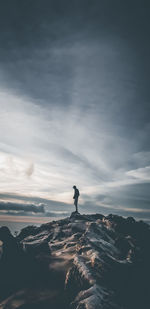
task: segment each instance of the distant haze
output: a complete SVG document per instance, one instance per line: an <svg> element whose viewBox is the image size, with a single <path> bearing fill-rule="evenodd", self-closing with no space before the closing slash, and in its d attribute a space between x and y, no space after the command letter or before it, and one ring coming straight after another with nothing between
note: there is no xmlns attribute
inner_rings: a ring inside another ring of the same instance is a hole
<svg viewBox="0 0 150 309"><path fill-rule="evenodd" d="M149 83L150 63L149 59L150 51L150 5L148 1L119 1L57 0L28 0L24 1L16 0L10 0L1 1L0 12L0 161L0 214L6 215L51 216L68 215L73 209L73 187L74 183L80 190L80 200L79 209L82 213L97 212L105 214L114 213L146 220L150 219L150 141L150 88Z"/></svg>

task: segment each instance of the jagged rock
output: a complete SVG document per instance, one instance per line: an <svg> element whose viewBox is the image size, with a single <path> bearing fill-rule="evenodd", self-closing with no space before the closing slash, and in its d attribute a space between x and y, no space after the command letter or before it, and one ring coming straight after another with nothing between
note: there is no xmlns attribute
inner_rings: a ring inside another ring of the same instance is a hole
<svg viewBox="0 0 150 309"><path fill-rule="evenodd" d="M131 249L132 247L131 243L127 237L120 236L116 238L115 242L115 246L120 250L121 254L120 258L124 258L122 257L126 258L126 257Z"/></svg>
<svg viewBox="0 0 150 309"><path fill-rule="evenodd" d="M20 287L29 284L30 281L35 280L40 276L46 275L47 272L44 265L41 274L41 268L40 270L41 263L39 264L40 259L36 260L38 253L40 258L40 253L45 254L47 246L49 249L48 242L46 247L45 243L41 245L37 241L37 247L33 249L29 252L23 248L22 243L18 241L16 237L13 237L8 228L3 226L0 230L0 240L3 242L2 253L0 261L0 275L1 273L0 282L0 299L2 299L8 295L13 291L15 291ZM47 250L50 254L50 248L49 251ZM43 258L42 261L43 263Z"/></svg>
<svg viewBox="0 0 150 309"><path fill-rule="evenodd" d="M2 252L0 262L0 272L1 276L0 285L0 298L6 295L12 290L13 286L15 286L16 282L17 279L17 282L19 277L22 270L21 264L22 262L22 252L21 247L16 240L15 237L13 237L8 228L4 226L0 228L0 239L3 243L2 248ZM13 279L15 278L16 280Z"/></svg>
<svg viewBox="0 0 150 309"><path fill-rule="evenodd" d="M30 226L23 228L19 234L17 238L20 240L21 240L31 235L36 235L36 234L38 230L39 229L35 226Z"/></svg>
<svg viewBox="0 0 150 309"><path fill-rule="evenodd" d="M15 237L13 237L13 236L7 227L4 226L0 228L0 240L2 241L3 245L3 250L1 258L1 263L8 263L9 265L9 261L14 262L16 261L17 257L20 257L21 253L21 247L20 245L17 241Z"/></svg>
<svg viewBox="0 0 150 309"><path fill-rule="evenodd" d="M70 218L75 218L80 219L78 218L83 218L81 214L79 212L75 211L71 213Z"/></svg>
<svg viewBox="0 0 150 309"><path fill-rule="evenodd" d="M116 215L110 215L106 217L100 214L82 215L79 213L73 212L69 218L44 224L40 227L28 227L22 230L18 237L13 237L7 228L0 229L0 239L3 243L5 254L3 253L0 261L1 277L1 298L3 301L0 305L0 309L17 308L32 309L36 308L41 309L55 308L68 309L129 309L133 308L140 309L148 309L150 299L148 290L150 273L149 271L150 249L150 229L148 225L141 221L137 222L131 217L126 219ZM30 280L30 293L27 288ZM13 283L16 276L17 284Z"/></svg>
<svg viewBox="0 0 150 309"><path fill-rule="evenodd" d="M24 243L24 244L23 248L25 252L26 252L30 255L34 256L38 256L42 254L43 255L47 254L50 255L50 248L47 241L44 241L40 243L36 242L32 242L26 243L28 242Z"/></svg>

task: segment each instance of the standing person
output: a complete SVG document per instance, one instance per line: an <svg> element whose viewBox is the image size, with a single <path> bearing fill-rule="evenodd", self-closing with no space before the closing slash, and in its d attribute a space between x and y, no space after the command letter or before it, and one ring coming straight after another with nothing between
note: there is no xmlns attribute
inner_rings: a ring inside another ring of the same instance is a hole
<svg viewBox="0 0 150 309"><path fill-rule="evenodd" d="M74 196L73 196L75 208L76 208L76 212L78 212L78 199L80 194L79 191L75 185L73 186L74 192Z"/></svg>

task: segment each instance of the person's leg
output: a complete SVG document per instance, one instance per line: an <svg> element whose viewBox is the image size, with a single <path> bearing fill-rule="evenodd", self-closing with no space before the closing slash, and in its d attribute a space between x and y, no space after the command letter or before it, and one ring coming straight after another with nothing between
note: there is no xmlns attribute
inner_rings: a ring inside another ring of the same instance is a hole
<svg viewBox="0 0 150 309"><path fill-rule="evenodd" d="M76 199L74 199L74 200L75 210L76 208Z"/></svg>
<svg viewBox="0 0 150 309"><path fill-rule="evenodd" d="M78 198L76 198L75 201L76 212L78 212Z"/></svg>

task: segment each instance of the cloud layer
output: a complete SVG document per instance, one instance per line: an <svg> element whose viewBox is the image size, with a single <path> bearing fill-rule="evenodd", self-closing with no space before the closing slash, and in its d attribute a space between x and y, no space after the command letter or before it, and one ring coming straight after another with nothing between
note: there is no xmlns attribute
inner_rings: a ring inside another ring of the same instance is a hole
<svg viewBox="0 0 150 309"><path fill-rule="evenodd" d="M25 3L15 0L11 4L6 1L1 7L0 18L1 22L0 57L0 104L1 108L0 119L0 177L2 181L0 187L0 192L7 195L8 202L13 203L13 196L10 201L10 193L16 195L17 203L20 203L21 196L45 199L49 205L46 212L61 211L69 210L72 200L72 187L75 183L81 191L80 205L83 211L101 211L105 213L108 209L120 213L134 213L146 218L148 214L150 171L150 148L149 141L150 129L149 116L150 112L149 101L150 97L148 81L149 61L149 4L136 1L122 3L117 0L112 3L108 1L62 1L44 1L38 0ZM25 203L30 202L26 198Z"/></svg>
<svg viewBox="0 0 150 309"><path fill-rule="evenodd" d="M7 203L3 202L0 202L0 211L13 211L17 212L17 213L21 211L22 212L26 212L39 213L43 213L45 212L44 207L44 205L37 205L39 206L32 204L24 204L8 202Z"/></svg>

